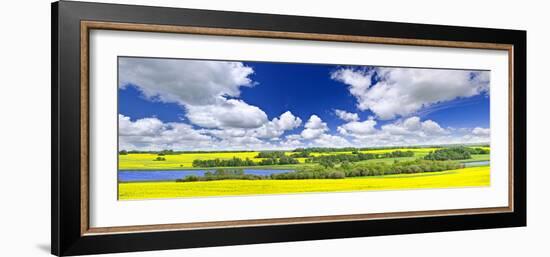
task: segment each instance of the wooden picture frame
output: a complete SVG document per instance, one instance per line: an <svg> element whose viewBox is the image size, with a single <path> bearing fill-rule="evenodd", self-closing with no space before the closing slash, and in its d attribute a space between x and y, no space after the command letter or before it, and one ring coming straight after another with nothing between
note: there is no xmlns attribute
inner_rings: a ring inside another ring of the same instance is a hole
<svg viewBox="0 0 550 257"><path fill-rule="evenodd" d="M52 4L52 255L71 255L247 244L430 232L522 226L526 224L526 31L398 23L229 12L60 1ZM295 39L303 40L425 46L478 49L495 49L508 51L509 82L509 146L508 153L509 171L508 206L504 207L339 215L245 220L197 222L173 224L102 227L90 227L89 198L89 68L89 34L91 30L110 30L232 36L241 37Z"/></svg>

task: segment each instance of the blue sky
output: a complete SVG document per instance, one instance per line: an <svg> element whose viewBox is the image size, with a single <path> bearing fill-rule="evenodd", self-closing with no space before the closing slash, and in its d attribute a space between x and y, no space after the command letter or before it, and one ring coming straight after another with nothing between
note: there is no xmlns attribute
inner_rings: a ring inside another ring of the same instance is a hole
<svg viewBox="0 0 550 257"><path fill-rule="evenodd" d="M232 149L252 150L257 149L284 149L313 146L349 146L366 147L370 146L460 143L485 143L489 141L489 71L477 71L310 64L255 62L231 62L175 59L135 58L120 57L119 62L119 135L122 149L158 150L163 149L191 150Z"/></svg>

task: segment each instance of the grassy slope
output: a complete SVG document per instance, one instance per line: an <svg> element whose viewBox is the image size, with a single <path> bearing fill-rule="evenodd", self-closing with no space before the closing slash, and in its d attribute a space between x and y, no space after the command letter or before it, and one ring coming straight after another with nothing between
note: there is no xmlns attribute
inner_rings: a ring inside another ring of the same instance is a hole
<svg viewBox="0 0 550 257"><path fill-rule="evenodd" d="M471 159L463 160L460 162L470 162L485 161L489 161L490 159L490 154L473 154Z"/></svg>
<svg viewBox="0 0 550 257"><path fill-rule="evenodd" d="M360 191L369 190L386 190L432 188L442 188L476 186L490 186L490 170L488 166L449 170L450 171L413 174L405 174L370 177L339 179L286 180L231 180L200 182L188 182L184 183L170 182L153 182L123 183L119 184L119 196L120 200L189 197L221 196L242 195L275 194L314 192Z"/></svg>

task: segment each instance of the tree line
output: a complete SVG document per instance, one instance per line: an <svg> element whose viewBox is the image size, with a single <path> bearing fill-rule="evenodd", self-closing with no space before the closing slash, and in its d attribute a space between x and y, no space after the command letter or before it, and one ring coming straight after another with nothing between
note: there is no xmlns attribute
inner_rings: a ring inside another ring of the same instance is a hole
<svg viewBox="0 0 550 257"><path fill-rule="evenodd" d="M490 152L489 150L481 148L472 148L460 146L458 147L452 147L443 149L439 149L431 152L424 157L425 160L436 160L440 161L449 160L459 160L470 159L472 154L489 154Z"/></svg>
<svg viewBox="0 0 550 257"><path fill-rule="evenodd" d="M284 151L261 151L254 157L257 158L280 158L286 156Z"/></svg>
<svg viewBox="0 0 550 257"><path fill-rule="evenodd" d="M192 162L192 167L229 167L252 166L279 165L296 164L300 163L297 159L284 155L278 158L269 158L263 159L259 162L255 162L249 158L242 159L237 157L234 157L230 159L219 159L219 158L207 160L197 160L197 159Z"/></svg>
<svg viewBox="0 0 550 257"><path fill-rule="evenodd" d="M251 166L282 165L295 164L299 164L299 161L295 158L305 158L295 156L306 156L301 154L297 155L296 154L286 155L285 152L279 151L267 151L265 152L259 152L255 158L262 158L260 162L255 162L249 158L243 159L236 157L229 159L225 159L195 160L192 162L193 167L228 167ZM304 161L307 163L318 163L325 167L333 167L337 164L345 162L358 162L366 160L387 158L410 157L414 156L414 152L410 151L401 151L396 151L377 154L371 153L342 154L311 156L307 155L309 157Z"/></svg>
<svg viewBox="0 0 550 257"><path fill-rule="evenodd" d="M357 163L353 164L348 162L343 163L337 167L328 168L320 165L310 166L299 166L296 171L269 175L265 176L249 174L245 174L242 169L236 169L226 170L220 169L213 172L206 172L204 176L188 176L175 181L182 182L205 181L234 179L247 180L252 180L269 179L276 180L299 179L340 179L353 177L372 176L390 175L395 174L410 174L426 172L437 172L464 168L463 164L452 161L434 161L418 159L411 161L405 161L401 162L397 161L392 164L380 163Z"/></svg>
<svg viewBox="0 0 550 257"><path fill-rule="evenodd" d="M300 167L297 171L293 172L275 174L269 175L273 179L334 179L350 177L375 176L398 174L409 174L427 172L435 172L462 168L465 166L457 162L449 161L430 161L418 159L416 160L400 162L397 161L392 164L382 163L358 163L354 164L348 163L343 163L339 166L330 168L321 166L322 165Z"/></svg>
<svg viewBox="0 0 550 257"><path fill-rule="evenodd" d="M336 164L346 162L357 162L374 159L392 158L407 157L414 157L414 151L402 151L398 150L393 152L381 153L362 153L358 152L355 154L343 154L327 155L323 155L312 157L306 159L306 163L316 162L325 167L334 167Z"/></svg>
<svg viewBox="0 0 550 257"><path fill-rule="evenodd" d="M245 174L242 169L220 169L213 172L207 172L202 176L190 175L192 176L187 176L181 179L177 179L176 182L189 182L202 181L225 180L234 179L245 180L251 180L268 179L268 177L264 176L249 174Z"/></svg>

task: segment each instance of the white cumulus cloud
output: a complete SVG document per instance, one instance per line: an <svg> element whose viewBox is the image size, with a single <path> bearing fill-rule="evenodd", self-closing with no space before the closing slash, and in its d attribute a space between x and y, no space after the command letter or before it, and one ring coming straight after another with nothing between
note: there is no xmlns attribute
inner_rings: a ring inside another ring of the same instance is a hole
<svg viewBox="0 0 550 257"><path fill-rule="evenodd" d="M489 136L490 134L490 129L488 128L475 127L472 131L472 134L476 136Z"/></svg>
<svg viewBox="0 0 550 257"><path fill-rule="evenodd" d="M248 77L253 74L254 70L240 62L206 61L175 59L145 58L119 58L119 87L124 88L130 85L135 86L143 95L146 99L168 103L175 103L181 105L186 111L186 116L193 124L208 128L257 128L269 121L264 111L241 100L232 99L240 96L241 87L252 87L256 84Z"/></svg>
<svg viewBox="0 0 550 257"><path fill-rule="evenodd" d="M311 115L309 119L305 125L305 129L301 132L301 136L305 139L313 139L317 138L329 130L327 124L320 119L317 115Z"/></svg>
<svg viewBox="0 0 550 257"><path fill-rule="evenodd" d="M402 135L417 136L424 137L430 135L438 135L447 134L450 132L443 128L436 122L432 120L428 120L422 121L418 116L414 116L408 118L401 122L398 121L391 124L388 124L381 127L382 131L397 135Z"/></svg>
<svg viewBox="0 0 550 257"><path fill-rule="evenodd" d="M465 98L489 92L489 71L478 71L408 68L378 68L366 69L342 68L331 73L331 79L347 84L349 92L357 99L357 106L361 111L370 110L379 118L384 120L393 119L399 116L409 116L422 109L438 103L454 100L461 97Z"/></svg>
<svg viewBox="0 0 550 257"><path fill-rule="evenodd" d="M119 87L123 88L131 84L138 87L145 97L164 102L172 102L184 105L203 105L216 104L220 96L238 97L240 94L240 87L252 87L255 83L248 77L254 73L253 69L239 62L210 61L196 60L149 58L129 58L119 58Z"/></svg>
<svg viewBox="0 0 550 257"><path fill-rule="evenodd" d="M278 129L285 130L290 130L298 127L301 125L302 121L299 117L294 116L290 111L286 111L286 112L282 114L279 118L274 118L272 122L275 124Z"/></svg>
<svg viewBox="0 0 550 257"><path fill-rule="evenodd" d="M465 133L461 139L461 140L465 142L490 142L490 129L488 128L476 127Z"/></svg>
<svg viewBox="0 0 550 257"><path fill-rule="evenodd" d="M131 121L129 117L120 114L118 115L119 121L119 136L154 136L158 134L164 130L164 126L163 122L156 118L146 118L140 119L134 122Z"/></svg>
<svg viewBox="0 0 550 257"><path fill-rule="evenodd" d="M152 150L175 149L186 149L207 148L212 144L213 138L193 129L190 125L182 123L165 123L154 117L145 118L132 121L129 117L119 114L119 148L122 150Z"/></svg>
<svg viewBox="0 0 550 257"><path fill-rule="evenodd" d="M241 100L233 99L222 99L219 104L211 105L200 105L196 106L190 105L187 106L187 117L192 124L207 128L258 128L268 121L267 114L257 107L248 104Z"/></svg>
<svg viewBox="0 0 550 257"><path fill-rule="evenodd" d="M372 117L362 122L349 122L338 127L338 131L344 136L351 137L353 143L357 146L361 146L365 147L372 146L393 146L408 145L431 144L445 144L462 142L462 135L456 134L452 134L450 129L443 128L436 122L432 120L426 120L422 121L419 117L415 116L402 120L398 120L392 123L383 125L379 128L376 128L376 122ZM474 139L468 139L469 142ZM482 140L478 142L486 142Z"/></svg>
<svg viewBox="0 0 550 257"><path fill-rule="evenodd" d="M371 110L376 116L360 121L359 114L339 109L332 109L342 124L332 134L326 122L316 115L311 115L304 124L302 119L294 115L290 110L270 119L263 110L238 98L243 87L252 87L256 84L251 78L254 70L240 62L203 61L149 58L120 58L119 88L123 89L131 85L139 90L144 98L153 101L178 104L186 116L183 122L164 122L154 117L150 117L133 120L129 116L119 115L119 148L127 150L160 150L164 149L185 150L239 149L246 150L292 149L298 147L335 147L354 146L359 147L397 145L465 143L487 143L490 138L490 129L481 127L452 129L443 127L434 120L422 120L417 112L433 105L458 98L489 93L489 72L426 69L376 68L341 68L331 73L331 78L348 86L349 93L357 100L357 108L361 111ZM397 119L377 127L380 120ZM303 125L301 132L293 131Z"/></svg>
<svg viewBox="0 0 550 257"><path fill-rule="evenodd" d="M342 110L336 109L335 112L336 116L345 121L358 121L359 119L359 117L357 113L352 113Z"/></svg>
<svg viewBox="0 0 550 257"><path fill-rule="evenodd" d="M314 146L319 147L346 147L351 146L350 142L346 139L342 137L335 135L326 134L322 134L317 138L313 140Z"/></svg>
<svg viewBox="0 0 550 257"><path fill-rule="evenodd" d="M377 128L376 130L375 126L377 123L372 117L367 120L361 122L357 121L352 121L338 127L337 130L340 133L344 135L348 135L356 137L360 137L365 135L372 134L377 132Z"/></svg>
<svg viewBox="0 0 550 257"><path fill-rule="evenodd" d="M282 135L283 135L285 131L292 130L300 126L302 122L301 118L294 116L289 110L278 117L272 119L271 121L264 124L262 126L251 131L254 136L260 138L271 138L269 139L277 138Z"/></svg>

